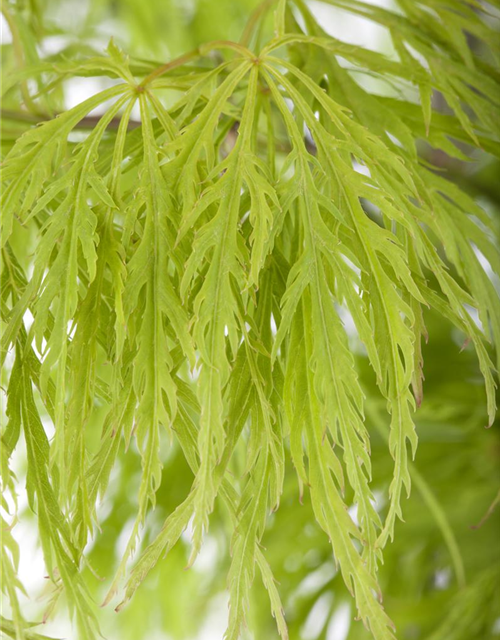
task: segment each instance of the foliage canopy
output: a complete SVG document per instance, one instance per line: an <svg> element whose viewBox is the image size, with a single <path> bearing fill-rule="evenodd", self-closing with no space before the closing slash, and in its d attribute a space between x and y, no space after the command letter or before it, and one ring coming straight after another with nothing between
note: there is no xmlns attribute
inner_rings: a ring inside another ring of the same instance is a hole
<svg viewBox="0 0 500 640"><path fill-rule="evenodd" d="M281 638L289 637L279 590L262 539L289 477L296 474L300 498L306 493L361 619L376 640L395 638L394 626L383 606L378 572L413 481L442 520L424 481L409 461L418 449L414 415L423 400L423 341L427 339L426 317L442 316L475 352L484 383L488 427L496 419L494 371L499 369L500 307L494 279L500 272L496 221L471 196L437 171L428 148L465 162L478 150L500 157L499 41L494 18L478 0L398 0L395 11L356 0L327 0L330 4L386 27L396 54L392 57L340 41L325 32L304 0L263 2L253 14L240 41L214 40L164 64L127 56L112 40L105 54L73 54L36 59L25 48L29 27L14 4L1 3L12 34L16 66L5 75L3 94L22 96L24 120L11 138L6 135L2 168L2 358L7 389L6 422L2 434L2 571L13 620L1 620L2 631L17 640L43 637L29 630L18 601L17 546L11 531L16 484L9 461L22 436L26 446L28 503L34 511L52 590L48 607L52 611L63 593L83 640L99 637L96 609L84 574L90 541L99 536L98 505L127 455L141 457L135 518L105 603L124 588L121 606L129 601L154 566L176 545L188 525L193 537L189 567L199 554L215 504L225 508L232 555L227 576L230 604L226 639L237 640L248 616L251 585L261 579ZM128 569L143 530L147 533L157 494L170 482L169 448L178 448L192 473L192 485ZM113 79L106 88L72 108L56 114L61 85L72 76ZM370 440L384 437L393 472L383 510L375 499ZM383 78L395 91L391 97L370 90L369 78ZM461 577L453 535L444 521L443 530ZM437 94L446 105L445 113L432 109ZM273 34L267 39L268 20L273 19Z"/></svg>

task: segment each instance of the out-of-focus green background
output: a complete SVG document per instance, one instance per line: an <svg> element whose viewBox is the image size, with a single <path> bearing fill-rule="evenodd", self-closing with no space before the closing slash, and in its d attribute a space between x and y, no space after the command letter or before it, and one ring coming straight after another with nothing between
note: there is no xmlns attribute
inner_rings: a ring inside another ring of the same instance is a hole
<svg viewBox="0 0 500 640"><path fill-rule="evenodd" d="M399 640L486 640L500 636L500 507L477 529L500 489L500 444L498 423L486 431L484 388L474 353L459 343L450 325L429 313L426 320L431 340L424 348L425 373L424 402L417 415L419 447L413 470L413 493L404 505L405 523L397 523L395 542L387 547L380 577L387 611L397 625ZM35 63L37 59L81 56L103 50L110 37L137 59L165 61L212 39L238 40L257 0L26 0L13 11L14 27L24 45L25 63ZM111 640L214 640L222 638L227 615L226 578L229 562L228 538L225 533L226 513L215 511L201 556L192 569L185 571L190 546L189 533L155 569L128 606L116 615L110 606L100 614L103 634ZM337 573L329 542L315 523L308 495L300 505L294 469L287 469L285 491L279 511L272 518L262 540L279 585L292 640L359 640L370 637L360 622L351 622L354 607L341 578ZM96 574L110 581L134 517L139 456L124 456L100 510L102 532L89 555ZM483 154L466 166L443 155L439 160L442 169L495 216L499 216L499 165ZM14 533L22 548L21 575L32 599L23 599L26 616L38 620L43 610L44 569L25 496L20 495L22 514ZM384 29L316 1L310 3L326 30L343 39L392 54ZM193 476L176 447L164 449L164 478L147 538L154 537L165 518L188 492ZM388 419L383 404L369 400L367 418L372 438L374 474L381 484L374 487L381 509L392 471L384 440ZM248 636L260 640L277 638L262 584L255 580ZM58 89L59 108L73 106L100 88L95 79L73 78ZM8 73L17 63L11 43L11 28L3 19L2 73ZM45 633L72 638L68 621L59 616L47 623ZM377 397L367 362L360 351L359 362L368 396ZM4 152L23 123L4 122L2 144ZM91 576L98 602L107 586ZM23 478L22 451L18 451L15 471ZM3 108L15 108L14 97L7 96ZM377 3L391 8L390 1ZM375 88L387 93L386 85Z"/></svg>

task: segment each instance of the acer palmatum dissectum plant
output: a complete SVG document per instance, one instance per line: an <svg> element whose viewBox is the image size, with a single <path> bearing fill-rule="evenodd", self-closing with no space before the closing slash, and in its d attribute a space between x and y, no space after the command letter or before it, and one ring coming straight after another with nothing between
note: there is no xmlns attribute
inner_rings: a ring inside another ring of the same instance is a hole
<svg viewBox="0 0 500 640"><path fill-rule="evenodd" d="M311 499L311 519L320 526L354 604L355 613L376 640L394 638L398 634L384 605L378 572L413 483L436 515L462 579L461 561L452 534L422 476L412 466L418 439L414 419L423 398L423 340L427 340L426 317L441 316L473 350L483 376L489 426L495 418L494 345L500 344L500 306L493 280L500 271L495 222L475 200L433 166L428 147L465 162L477 149L499 156L499 41L494 8L473 0L399 0L393 11L356 0L326 2L387 28L396 54L391 57L334 39L318 23L305 0L264 2L255 10L240 41L214 40L162 65L127 57L112 41L104 55L30 59L19 31L23 12L4 0L1 8L12 35L16 63L4 79L4 95L19 94L23 126L7 142L2 167L2 351L7 418L2 433L2 587L10 605L10 619L2 618L0 628L8 638L40 638L23 616L14 523L17 482L8 460L23 441L29 505L34 512L50 585L47 614L67 605L82 640L99 637L98 609L89 592L86 549L100 534L98 505L107 492L111 476L139 454L142 466L127 489L136 493L136 511L104 602L127 603L162 557L177 546L188 525L192 539L188 566L195 564L215 505L226 511L229 607L227 639L239 638L248 617L252 583L260 581L281 638L289 637L279 590L262 538L272 513L279 508L285 479L298 478L293 500ZM149 520L158 492L169 491L171 450L182 452L182 472L192 485L155 529ZM113 78L112 84L69 110L54 114L59 88L71 76ZM385 451L393 469L383 508L374 500L370 439L386 439ZM359 76L381 78L393 88L392 98L369 91ZM360 344L375 383L370 386L359 377ZM271 19L274 31L266 42L261 36ZM438 98L449 110L432 110Z"/></svg>

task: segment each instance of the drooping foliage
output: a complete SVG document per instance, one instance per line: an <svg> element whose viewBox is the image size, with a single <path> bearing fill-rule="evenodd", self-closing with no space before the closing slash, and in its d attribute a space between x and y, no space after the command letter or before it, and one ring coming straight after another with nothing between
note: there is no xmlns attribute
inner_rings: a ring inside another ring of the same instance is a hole
<svg viewBox="0 0 500 640"><path fill-rule="evenodd" d="M264 2L252 16L240 42L212 41L163 65L128 57L111 41L105 54L30 61L15 33L20 19L8 2L2 5L17 48L18 68L6 76L3 92L18 92L27 110L20 133L6 140L2 171L2 355L7 396L1 463L5 516L2 520L2 570L13 621L1 621L2 632L17 639L35 637L18 604L17 549L11 530L16 481L8 462L17 446L26 446L28 503L34 512L52 591L48 608L52 611L63 593L83 640L98 637L98 616L84 577L89 543L100 536L98 507L114 472L127 456L140 456L140 472L129 488L138 495L135 517L105 603L122 593L122 607L188 527L193 540L188 566L196 562L216 504L226 510L230 543L228 640L239 638L248 616L251 586L258 578L264 585L280 637L288 638L280 591L261 540L291 473L297 475L297 499L308 493L314 517L327 539L358 616L376 639L395 638L394 626L383 604L378 572L413 483L438 512L411 460L418 453L415 415L423 400L423 341L427 340L426 315L435 313L454 326L463 343L474 349L483 379L489 427L495 419L495 371L499 364L500 308L495 279L500 270L495 221L474 199L440 174L426 148L466 162L479 149L500 157L499 40L494 17L477 0L399 0L393 11L356 0L327 2L387 28L395 51L391 57L335 39L323 29L304 0ZM193 477L190 491L177 502L154 538L135 555L160 492L171 482L168 450L179 447ZM52 111L60 85L69 77L111 78L107 88L58 115ZM374 498L371 441L381 430L393 471L383 510ZM358 336L375 384L370 387L361 376L353 332ZM392 97L371 92L367 78L382 78L395 89ZM274 32L267 41L262 36L272 16ZM439 112L432 107L439 99L447 106Z"/></svg>

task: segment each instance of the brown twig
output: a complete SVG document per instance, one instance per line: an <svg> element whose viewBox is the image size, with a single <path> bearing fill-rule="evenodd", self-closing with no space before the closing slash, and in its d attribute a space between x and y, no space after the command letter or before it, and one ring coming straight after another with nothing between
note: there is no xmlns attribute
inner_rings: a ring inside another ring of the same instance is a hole
<svg viewBox="0 0 500 640"><path fill-rule="evenodd" d="M52 119L58 115L57 113L53 116L46 114L41 114L37 115L24 112L20 112L4 109L0 109L0 115L2 119L20 122L24 122L35 125ZM76 128L93 129L101 119L101 116L86 116L82 118L76 126ZM108 129L113 130L117 130L121 121L121 117L114 117L108 125ZM142 125L139 121L130 120L128 124L129 131Z"/></svg>
<svg viewBox="0 0 500 640"><path fill-rule="evenodd" d="M244 46L241 44L225 40L218 40L203 45L194 50L175 59L159 67L149 74L138 86L143 89L155 79L175 68L182 66L188 62L197 58L205 56L213 50L224 49L230 49L235 51L244 56L254 58L253 54Z"/></svg>

